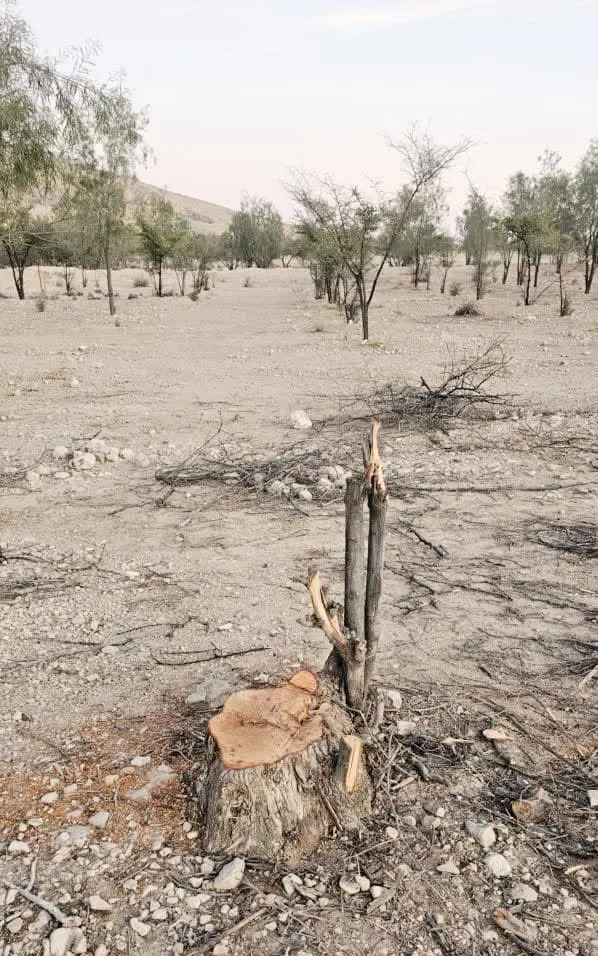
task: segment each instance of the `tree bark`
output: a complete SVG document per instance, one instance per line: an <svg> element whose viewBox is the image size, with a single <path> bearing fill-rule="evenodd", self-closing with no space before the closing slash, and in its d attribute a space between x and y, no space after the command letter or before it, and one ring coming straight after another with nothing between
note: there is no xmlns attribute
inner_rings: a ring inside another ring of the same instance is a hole
<svg viewBox="0 0 598 956"><path fill-rule="evenodd" d="M381 603L384 562L387 503L386 493L381 493L375 487L368 494L369 522L367 573L365 604L365 630L366 652L364 680L364 690L367 694L374 670L378 651L381 629Z"/></svg>
<svg viewBox="0 0 598 956"><path fill-rule="evenodd" d="M112 278L112 261L110 247L107 243L105 250L105 260L106 270L107 286L109 301L109 312L112 317L116 315L116 309Z"/></svg>
<svg viewBox="0 0 598 956"><path fill-rule="evenodd" d="M372 785L363 760L361 740L354 736L351 721L343 711L324 698L326 691L309 672L301 672L280 687L243 691L232 695L209 725L208 772L199 789L204 849L210 854L247 856L268 860L298 861L309 857L332 826L349 829L359 827L371 812Z"/></svg>

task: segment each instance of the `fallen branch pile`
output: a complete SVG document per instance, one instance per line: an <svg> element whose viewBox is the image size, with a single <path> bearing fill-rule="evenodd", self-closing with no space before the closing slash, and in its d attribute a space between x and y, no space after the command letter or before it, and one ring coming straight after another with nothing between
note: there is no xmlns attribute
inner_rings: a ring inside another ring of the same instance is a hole
<svg viewBox="0 0 598 956"><path fill-rule="evenodd" d="M534 541L550 549L563 551L586 558L598 558L598 525L589 521L570 525L554 523L538 526L532 530L531 536Z"/></svg>
<svg viewBox="0 0 598 956"><path fill-rule="evenodd" d="M503 392L486 390L488 385L493 379L504 377L510 361L500 342L492 342L484 351L474 356L458 356L453 354L444 369L440 382L433 386L422 376L418 387L391 382L387 383L363 399L368 410L366 415L375 417L386 423L412 430L419 431L442 428L455 419L486 419L497 416L497 408L506 408L508 396Z"/></svg>

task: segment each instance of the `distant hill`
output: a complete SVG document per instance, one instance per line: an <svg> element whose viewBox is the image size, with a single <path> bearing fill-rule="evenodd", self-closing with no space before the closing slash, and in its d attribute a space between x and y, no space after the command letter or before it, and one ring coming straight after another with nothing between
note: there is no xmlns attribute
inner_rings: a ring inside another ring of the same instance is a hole
<svg viewBox="0 0 598 956"><path fill-rule="evenodd" d="M200 232L221 234L230 224L235 211L226 207L166 190L141 182L137 182L134 187L135 196L142 201L155 196L163 195L173 204L174 208L188 219L193 228Z"/></svg>

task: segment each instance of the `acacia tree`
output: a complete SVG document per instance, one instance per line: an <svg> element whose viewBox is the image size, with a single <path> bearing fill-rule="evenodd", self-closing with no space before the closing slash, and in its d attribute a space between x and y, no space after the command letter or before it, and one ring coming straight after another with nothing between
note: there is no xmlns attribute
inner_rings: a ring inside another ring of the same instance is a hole
<svg viewBox="0 0 598 956"><path fill-rule="evenodd" d="M492 245L494 225L495 220L490 204L480 191L470 184L468 204L462 216L463 246L469 250L470 260L474 265L473 282L475 287L477 300L481 299L487 290L488 274L490 267L489 255Z"/></svg>
<svg viewBox="0 0 598 956"><path fill-rule="evenodd" d="M584 264L584 290L586 294L590 293L598 261L598 139L591 142L579 165L575 174L571 232L581 254Z"/></svg>
<svg viewBox="0 0 598 956"><path fill-rule="evenodd" d="M63 198L65 205L70 207L74 215L80 217L90 224L96 239L98 251L106 273L110 315L117 314L112 279L112 272L130 238L127 220L128 193L132 188L136 164L146 156L142 133L147 121L145 115L134 110L127 92L122 85L103 88L103 95L112 108L101 116L89 133L83 159L70 170L68 178L68 189Z"/></svg>
<svg viewBox="0 0 598 956"><path fill-rule="evenodd" d="M242 201L240 211L234 214L229 230L231 247L237 259L249 267L255 264L259 268L269 268L275 259L280 257L284 242L284 227L282 219L272 203L258 197L249 197L245 196Z"/></svg>
<svg viewBox="0 0 598 956"><path fill-rule="evenodd" d="M19 205L12 214L5 215L2 224L2 235L1 239L11 270L18 297L21 301L25 299L25 270L35 250L42 248L49 241L51 230L50 224L46 219L32 215L29 210Z"/></svg>
<svg viewBox="0 0 598 956"><path fill-rule="evenodd" d="M444 233L437 236L435 247L435 258L439 269L441 273L440 292L444 295L446 288L446 284L449 271L455 264L457 248L457 244L453 236Z"/></svg>
<svg viewBox="0 0 598 956"><path fill-rule="evenodd" d="M187 220L175 210L172 202L161 196L152 198L148 209L138 213L137 222L142 250L146 258L148 270L152 275L156 296L163 297L163 271L166 264L180 256L179 265L183 274L181 291L184 295L184 274L192 267L189 259L191 235L191 229Z"/></svg>
<svg viewBox="0 0 598 956"><path fill-rule="evenodd" d="M408 182L398 196L391 198L380 196L369 198L357 187L345 188L328 179L317 179L298 174L288 189L299 208L299 226L319 229L326 236L355 285L361 318L363 341L369 340L369 311L382 271L407 221L413 203L422 191L436 182L441 174L470 145L465 142L453 147L436 146L428 135L411 131L401 142L389 144L400 156L408 174Z"/></svg>

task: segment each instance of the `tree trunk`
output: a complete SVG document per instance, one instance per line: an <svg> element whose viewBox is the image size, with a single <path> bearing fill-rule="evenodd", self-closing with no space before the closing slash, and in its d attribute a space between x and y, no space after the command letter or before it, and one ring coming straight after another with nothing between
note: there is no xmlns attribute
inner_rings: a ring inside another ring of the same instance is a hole
<svg viewBox="0 0 598 956"><path fill-rule="evenodd" d="M598 248L593 250L591 255L586 254L585 265L584 288L585 294L589 294L591 290L592 285L598 258Z"/></svg>
<svg viewBox="0 0 598 956"><path fill-rule="evenodd" d="M367 299L365 288L365 283L362 275L356 279L356 283L362 322L362 338L366 343L369 339L369 305Z"/></svg>
<svg viewBox="0 0 598 956"><path fill-rule="evenodd" d="M364 690L367 695L375 666L381 630L380 609L384 563L384 553L387 507L387 499L385 490L381 494L373 487L368 494L369 522L367 573L365 605L365 627L366 655L364 681Z"/></svg>
<svg viewBox="0 0 598 956"><path fill-rule="evenodd" d="M105 250L105 262L106 270L107 286L109 301L109 312L112 317L116 315L116 307L112 279L112 260L110 247L107 243Z"/></svg>
<svg viewBox="0 0 598 956"><path fill-rule="evenodd" d="M446 269L443 274L440 287L440 291L443 295L445 292L446 284L449 270L450 269Z"/></svg>
<svg viewBox="0 0 598 956"><path fill-rule="evenodd" d="M512 258L512 252L503 254L503 271L502 284L506 285L510 269Z"/></svg>
<svg viewBox="0 0 598 956"><path fill-rule="evenodd" d="M539 275L540 266L542 257L542 253L540 252L536 254L534 265L534 288L537 288Z"/></svg>
<svg viewBox="0 0 598 956"><path fill-rule="evenodd" d="M527 307L530 303L530 289L531 285L532 265L532 260L530 254L526 252L526 284L524 302Z"/></svg>
<svg viewBox="0 0 598 956"><path fill-rule="evenodd" d="M272 861L282 859L289 862L309 858L333 824L340 828L355 829L371 813L372 785L361 757L361 742L352 735L352 725L346 714L326 700L317 697L318 681L311 672L300 672L280 687L241 691L229 697L220 713L209 722L209 769L199 793L205 852L217 855L247 856Z"/></svg>

